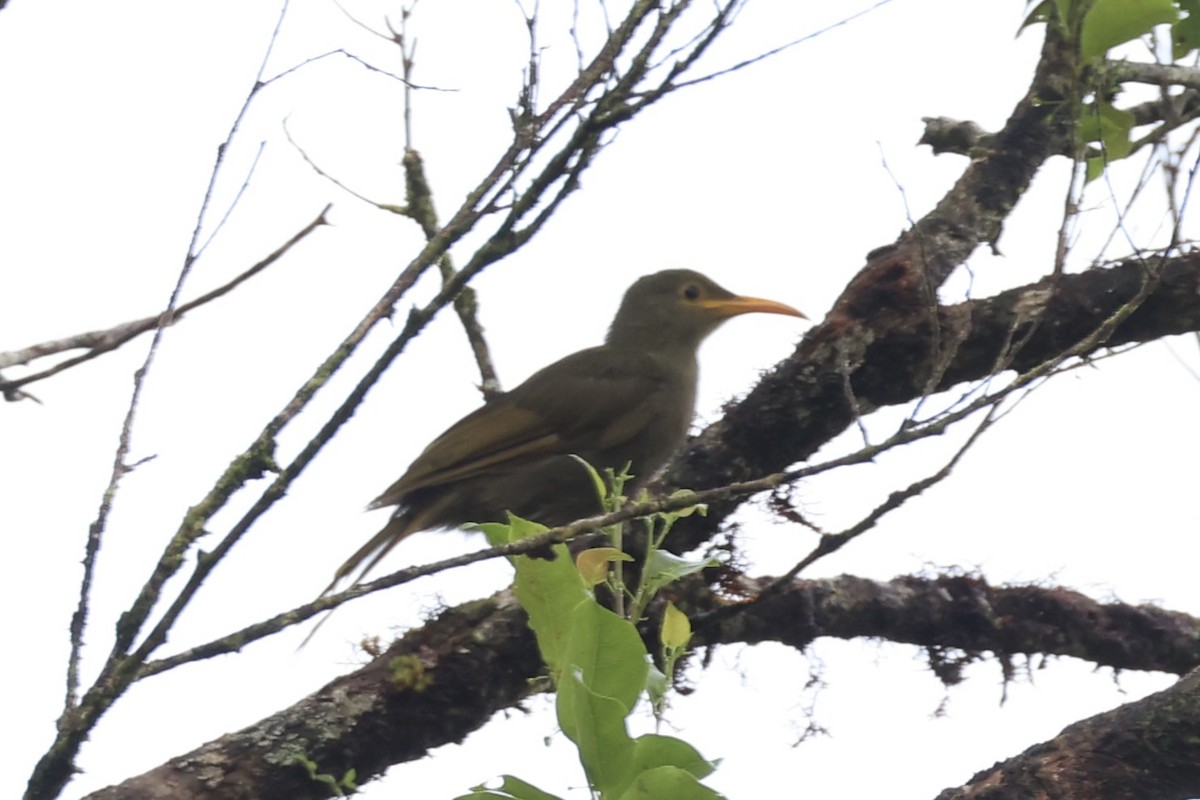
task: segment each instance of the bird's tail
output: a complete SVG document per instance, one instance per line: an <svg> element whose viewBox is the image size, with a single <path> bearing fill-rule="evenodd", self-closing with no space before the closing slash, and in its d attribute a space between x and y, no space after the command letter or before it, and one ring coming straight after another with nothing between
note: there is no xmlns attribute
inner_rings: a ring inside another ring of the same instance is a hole
<svg viewBox="0 0 1200 800"><path fill-rule="evenodd" d="M356 551L338 568L330 585L322 592L322 596L328 594L344 579L356 571L359 573L349 588L359 585L371 570L401 541L417 530L406 515L394 515L383 528Z"/></svg>
<svg viewBox="0 0 1200 800"><path fill-rule="evenodd" d="M345 589L351 589L362 583L366 576L398 543L420 529L414 525L416 521L403 514L395 514L383 528L356 551L336 570L333 580L320 594L317 600L333 592L341 581L357 571L357 576ZM336 609L336 606L328 612L313 628L300 644L297 651L307 645Z"/></svg>

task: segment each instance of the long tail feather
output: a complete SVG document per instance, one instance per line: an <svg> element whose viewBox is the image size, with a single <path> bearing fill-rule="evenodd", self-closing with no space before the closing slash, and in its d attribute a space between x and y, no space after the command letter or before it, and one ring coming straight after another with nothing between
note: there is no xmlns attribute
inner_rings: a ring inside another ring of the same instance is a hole
<svg viewBox="0 0 1200 800"><path fill-rule="evenodd" d="M350 589L362 583L368 573L401 541L421 528L415 526L419 522L404 515L397 515L392 517L384 527L353 554L336 570L333 581L318 595L318 599L332 593L341 581L356 571L359 575L345 588ZM327 612L323 618L319 620L297 648L297 652L307 645L336 609L336 607ZM360 563L369 558L368 562L359 570Z"/></svg>

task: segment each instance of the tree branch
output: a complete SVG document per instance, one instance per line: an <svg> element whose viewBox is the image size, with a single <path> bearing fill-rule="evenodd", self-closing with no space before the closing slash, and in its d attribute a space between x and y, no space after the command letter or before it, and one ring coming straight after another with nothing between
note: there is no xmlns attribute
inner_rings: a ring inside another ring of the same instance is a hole
<svg viewBox="0 0 1200 800"><path fill-rule="evenodd" d="M120 324L104 330L83 333L0 354L0 368L22 364L51 355L77 349L87 349L86 353L67 359L39 372L11 380L0 380L0 392L8 393L30 383L50 377L66 369L116 349L141 334L153 331L164 325L172 325L189 312L221 297L278 260L292 248L319 227L326 224L325 215L329 209L328 204L318 216L265 257L227 283L167 312L153 316Z"/></svg>
<svg viewBox="0 0 1200 800"><path fill-rule="evenodd" d="M847 323L836 308L827 319L805 336L793 355L768 372L742 401L727 407L722 418L692 440L679 452L655 485L655 491L680 486L697 489L728 484L783 470L807 458L853 423L856 412L848 402L839 369L846 350L863 352L862 361L852 375L853 390L862 411L914 401L925 395L930 375L939 376L934 389L943 390L963 382L986 379L1004 369L1027 370L1051 359L1091 335L1141 291L1148 276L1143 262L1134 259L1109 267L1046 279L987 298L940 308L932 318L920 308L898 313L883 300L876 314L891 317L890 329ZM1200 250L1158 262L1156 284L1139 306L1104 339L1079 355L1086 356L1112 347L1200 330ZM714 500L707 517L692 516L678 522L667 545L687 552L707 541L738 502ZM858 294L846 293L840 302L869 314L872 288L861 284ZM938 343L955 343L949 351Z"/></svg>
<svg viewBox="0 0 1200 800"><path fill-rule="evenodd" d="M224 736L142 775L90 795L88 800L196 799L249 800L267 796L318 798L327 796L327 786L311 780L295 759L303 756L323 772L339 775L354 767L361 782L381 773L387 766L420 757L435 746L460 741L501 709L513 707L548 684L535 682L543 668L523 612L507 589L490 598L446 610L421 628L411 631L364 667L338 679L293 706L246 729ZM802 581L712 628L697 627L697 643L710 645L777 641L801 649L819 636L886 638L934 649L957 648L970 653L1047 653L1076 656L1115 668L1181 671L1200 663L1200 642L1194 634L1200 620L1154 607L1102 604L1066 589L1029 587L996 588L975 577L941 576L934 578L906 577L883 583L850 577ZM698 599L711 609L721 602L711 590L697 583ZM771 583L770 577L743 582L743 589L752 592Z"/></svg>
<svg viewBox="0 0 1200 800"><path fill-rule="evenodd" d="M1200 795L1200 739L1195 734L1200 728L1200 671L1194 671L1171 687L1145 698L1070 725L1055 738L1032 747L1021 754L974 775L967 785L940 793L936 800L1006 800L1017 797L1033 800L1065 800L1088 797L1115 800L1184 800Z"/></svg>

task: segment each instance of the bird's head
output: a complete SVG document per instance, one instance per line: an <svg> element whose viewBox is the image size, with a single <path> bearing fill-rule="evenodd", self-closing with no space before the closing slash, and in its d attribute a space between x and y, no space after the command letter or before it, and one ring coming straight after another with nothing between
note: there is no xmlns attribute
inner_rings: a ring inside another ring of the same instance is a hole
<svg viewBox="0 0 1200 800"><path fill-rule="evenodd" d="M627 290L605 341L611 345L643 348L696 350L701 342L725 320L746 313L771 313L806 318L800 311L781 303L760 298L735 295L700 273L684 269L672 269L641 277Z"/></svg>

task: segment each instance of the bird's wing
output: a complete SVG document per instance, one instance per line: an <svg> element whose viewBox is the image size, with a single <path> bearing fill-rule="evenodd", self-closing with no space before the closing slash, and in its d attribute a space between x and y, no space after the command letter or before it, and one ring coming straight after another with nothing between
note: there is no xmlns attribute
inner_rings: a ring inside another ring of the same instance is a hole
<svg viewBox="0 0 1200 800"><path fill-rule="evenodd" d="M465 417L432 442L413 463L407 472L371 504L372 508L398 504L408 492L450 483L478 472L544 456L571 454L587 449L613 447L637 435L653 420L657 404L657 383L652 370L639 369L626 363L616 364L596 347L567 357L534 374L526 382Z"/></svg>
<svg viewBox="0 0 1200 800"><path fill-rule="evenodd" d="M667 367L645 356L630 354L616 360L602 347L577 353L562 360L563 369L547 369L531 377L521 388L530 387L517 402L535 411L548 427L560 433L562 452L575 453L590 450L607 450L635 438L649 427L660 422L674 397L673 393L664 391L672 376ZM544 382L552 385L541 391L539 384Z"/></svg>

